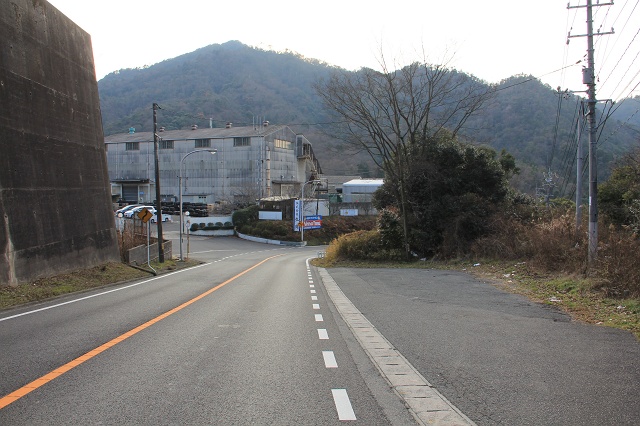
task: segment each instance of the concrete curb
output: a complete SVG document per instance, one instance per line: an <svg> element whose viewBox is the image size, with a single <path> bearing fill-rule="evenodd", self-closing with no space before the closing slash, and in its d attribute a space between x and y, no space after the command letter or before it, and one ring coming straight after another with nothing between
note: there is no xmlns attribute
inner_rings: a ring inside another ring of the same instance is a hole
<svg viewBox="0 0 640 426"><path fill-rule="evenodd" d="M474 422L467 417L432 386L408 361L366 318L344 294L330 275L324 268L318 268L319 273L328 294L339 313L382 376L394 391L403 401L418 423L422 425L463 426L475 426Z"/></svg>
<svg viewBox="0 0 640 426"><path fill-rule="evenodd" d="M250 236L236 232L236 234L239 238L255 242L267 244L277 245L290 246L295 247L306 246L306 240L304 243L300 242L294 242L274 240L263 238Z"/></svg>

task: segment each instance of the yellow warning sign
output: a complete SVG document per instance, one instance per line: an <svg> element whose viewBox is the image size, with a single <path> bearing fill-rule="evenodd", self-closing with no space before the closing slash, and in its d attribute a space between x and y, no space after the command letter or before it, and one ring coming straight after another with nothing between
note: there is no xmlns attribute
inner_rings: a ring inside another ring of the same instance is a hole
<svg viewBox="0 0 640 426"><path fill-rule="evenodd" d="M137 214L137 216L144 222L142 223L147 223L153 216L153 215L150 211L145 208L142 208Z"/></svg>

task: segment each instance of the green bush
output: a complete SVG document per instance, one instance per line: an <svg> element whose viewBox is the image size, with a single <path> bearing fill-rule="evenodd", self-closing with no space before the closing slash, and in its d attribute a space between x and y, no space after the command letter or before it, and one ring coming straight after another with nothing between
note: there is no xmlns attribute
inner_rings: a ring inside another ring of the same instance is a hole
<svg viewBox="0 0 640 426"><path fill-rule="evenodd" d="M383 247L387 249L401 249L403 245L403 234L401 222L397 208L390 207L382 210L378 217L377 224L380 234Z"/></svg>
<svg viewBox="0 0 640 426"><path fill-rule="evenodd" d="M259 212L259 208L257 205L253 205L244 209L238 210L233 213L232 218L233 224L239 229L246 225L253 223L258 221Z"/></svg>
<svg viewBox="0 0 640 426"><path fill-rule="evenodd" d="M328 216L323 218L322 229L310 230L305 231L305 241L311 245L317 245L328 244L340 235L347 234L359 230L368 230L375 229L376 222L375 217L350 217ZM299 231L294 233L292 221L288 220L284 221L258 220L256 215L257 220L239 225L236 222L236 228L241 234L282 241L300 241L301 236Z"/></svg>

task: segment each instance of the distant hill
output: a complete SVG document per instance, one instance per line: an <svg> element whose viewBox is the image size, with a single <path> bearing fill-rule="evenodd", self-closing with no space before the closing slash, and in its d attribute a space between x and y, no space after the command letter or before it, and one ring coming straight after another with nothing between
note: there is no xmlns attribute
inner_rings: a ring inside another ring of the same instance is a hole
<svg viewBox="0 0 640 426"><path fill-rule="evenodd" d="M319 80L328 78L336 68L317 60L310 60L292 52L279 53L249 47L237 41L211 45L146 68L121 70L108 75L98 82L105 135L126 132L131 126L142 132L152 130L152 103L157 102L162 109L158 113L158 125L171 129L187 128L192 125L221 127L229 121L239 125L265 120L278 124L286 124L309 138L325 172L329 174L359 175L374 177L380 175L365 153L345 152L345 146L339 141L330 139L321 132L322 128L330 119L313 87ZM552 88L529 76L515 76L500 82L495 98L477 116L470 119L463 135L471 141L488 145L498 150L505 148L515 156L523 172L513 183L520 189L532 193L543 180L543 173L551 169L559 186L570 192L572 176L571 163L575 149L574 133L578 101L576 97L558 95ZM640 103L636 98L620 102L602 132L598 154L601 180L608 175L612 161L638 143L639 114L633 115Z"/></svg>
<svg viewBox="0 0 640 426"><path fill-rule="evenodd" d="M261 117L277 124L289 124L322 121L326 116L315 92L311 87L319 79L328 77L334 68L318 61L308 60L292 53L279 53L251 48L235 40L219 45L212 45L143 69L125 69L107 75L99 83L105 135L126 131L131 126L149 131L152 125L151 105L154 101L164 107L162 114L162 125L169 129L187 128L193 124L209 126L209 118L213 118L215 126L223 126L227 122L251 124L254 117Z"/></svg>

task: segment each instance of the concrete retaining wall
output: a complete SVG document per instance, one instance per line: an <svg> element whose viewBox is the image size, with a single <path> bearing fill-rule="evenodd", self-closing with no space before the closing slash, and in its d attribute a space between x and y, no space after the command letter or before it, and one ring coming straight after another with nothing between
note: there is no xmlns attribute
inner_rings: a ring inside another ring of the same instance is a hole
<svg viewBox="0 0 640 426"><path fill-rule="evenodd" d="M90 36L46 1L20 0L0 0L0 284L11 284L110 261L119 261L118 245L112 211L99 101Z"/></svg>

